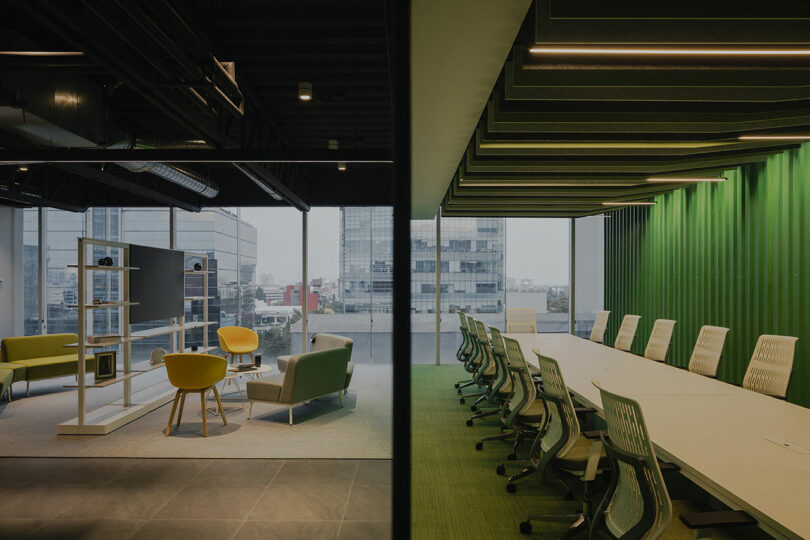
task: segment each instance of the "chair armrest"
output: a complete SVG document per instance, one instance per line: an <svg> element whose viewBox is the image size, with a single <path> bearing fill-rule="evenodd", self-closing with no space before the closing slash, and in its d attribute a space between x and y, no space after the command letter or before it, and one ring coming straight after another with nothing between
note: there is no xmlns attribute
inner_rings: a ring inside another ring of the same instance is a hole
<svg viewBox="0 0 810 540"><path fill-rule="evenodd" d="M575 407L574 409L576 414L586 414L595 413L598 411L594 408L590 407Z"/></svg>
<svg viewBox="0 0 810 540"><path fill-rule="evenodd" d="M667 472L677 472L681 470L679 466L673 463L663 462L659 462L659 468L662 473Z"/></svg>
<svg viewBox="0 0 810 540"><path fill-rule="evenodd" d="M587 439L591 440L600 439L604 436L606 439L608 436L608 430L592 430L590 431L581 431L581 435Z"/></svg>
<svg viewBox="0 0 810 540"><path fill-rule="evenodd" d="M724 511L695 512L680 515L680 519L689 529L698 529L744 525L749 526L758 524L757 520L744 511L738 510L728 510Z"/></svg>

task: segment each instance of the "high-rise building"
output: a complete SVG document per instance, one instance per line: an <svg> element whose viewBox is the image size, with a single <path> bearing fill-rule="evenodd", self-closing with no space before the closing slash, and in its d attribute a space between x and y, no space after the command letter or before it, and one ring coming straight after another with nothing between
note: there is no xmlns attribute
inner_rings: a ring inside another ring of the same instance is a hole
<svg viewBox="0 0 810 540"><path fill-rule="evenodd" d="M504 310L504 268L505 220L501 218L442 218L441 228L441 311L462 311L479 313L498 313ZM393 215L390 207L361 208L343 207L340 211L340 303L343 312L388 312L392 311L393 253L392 247ZM411 310L415 313L430 313L435 311L436 232L435 221L412 221L411 230Z"/></svg>

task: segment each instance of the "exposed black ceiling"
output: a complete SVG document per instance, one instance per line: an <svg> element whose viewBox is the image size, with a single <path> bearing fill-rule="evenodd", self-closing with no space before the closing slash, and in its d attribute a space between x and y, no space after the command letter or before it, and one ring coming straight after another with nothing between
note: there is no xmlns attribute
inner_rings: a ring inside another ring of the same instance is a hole
<svg viewBox="0 0 810 540"><path fill-rule="evenodd" d="M642 10L612 3L606 12L604 3L578 0L569 2L537 2L529 12L443 202L444 215L495 215L575 217L605 212L604 202L648 201L655 195L684 185L673 183L647 183L648 176L710 176L737 165L764 160L768 155L799 143L795 141L742 141L738 136L752 134L810 133L810 56L659 55L556 54L547 50L563 48L728 49L810 49L810 6L778 1L772 5L740 6L715 13L699 2L648 4ZM529 52L538 47L545 52Z"/></svg>
<svg viewBox="0 0 810 540"><path fill-rule="evenodd" d="M100 147L121 146L121 138L134 148L184 148L247 149L267 152L268 158L327 151L330 138L339 142L335 156L365 152L388 157L392 150L392 119L386 3L382 0L320 1L196 1L192 0L132 1L82 0L59 2L19 0L11 3L0 24L0 51L76 51L84 54L72 56L36 56L0 55L0 106L33 114L32 87L47 81L55 98L61 86L76 91L70 118L55 105L39 103L38 115ZM392 167L387 163L365 164L349 163L347 171L338 171L335 163L244 163L240 165L191 163L184 166L213 180L220 188L217 196L209 200L148 173L132 173L111 165L98 175L98 163L75 167L32 164L26 174L6 165L0 180L0 200L25 204L60 205L81 208L91 205L140 205L171 204L183 207L290 204L306 210L310 205L391 204ZM4 124L0 126L0 145L4 150L46 148L43 143ZM92 101L94 109L105 110L93 129L79 130L89 116L81 105ZM304 103L298 99L298 84L304 80L313 84L313 100ZM232 63L236 85L225 73ZM55 189L61 178L69 189ZM55 138L54 147L70 146Z"/></svg>

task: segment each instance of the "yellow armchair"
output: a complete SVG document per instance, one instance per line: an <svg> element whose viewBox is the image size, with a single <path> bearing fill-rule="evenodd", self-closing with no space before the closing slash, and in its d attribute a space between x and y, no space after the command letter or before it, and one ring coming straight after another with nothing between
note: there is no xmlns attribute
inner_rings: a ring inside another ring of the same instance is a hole
<svg viewBox="0 0 810 540"><path fill-rule="evenodd" d="M179 401L180 407L176 426L180 425L186 394L191 393L199 393L201 400L203 435L207 437L207 426L205 396L207 391L212 388L224 426L228 423L224 413L218 392L215 385L225 377L227 365L227 361L222 357L204 354L186 353L173 353L164 356L165 365L169 381L174 386L178 388L174 400L171 413L165 435L169 436L176 409Z"/></svg>
<svg viewBox="0 0 810 540"><path fill-rule="evenodd" d="M253 354L258 348L259 342L259 338L257 333L247 328L234 326L218 328L217 333L221 349L226 353L226 357L230 357L230 363L233 364L236 356L238 355L240 363L243 354L248 354L253 361Z"/></svg>

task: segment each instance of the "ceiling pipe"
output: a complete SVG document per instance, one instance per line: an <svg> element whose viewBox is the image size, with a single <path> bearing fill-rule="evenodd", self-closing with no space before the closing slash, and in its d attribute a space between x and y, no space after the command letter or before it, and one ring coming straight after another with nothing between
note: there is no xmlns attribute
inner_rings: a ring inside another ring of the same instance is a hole
<svg viewBox="0 0 810 540"><path fill-rule="evenodd" d="M217 196L219 192L218 186L207 178L186 169L157 162L119 162L117 165L132 172L139 173L148 172L207 198L211 199Z"/></svg>

